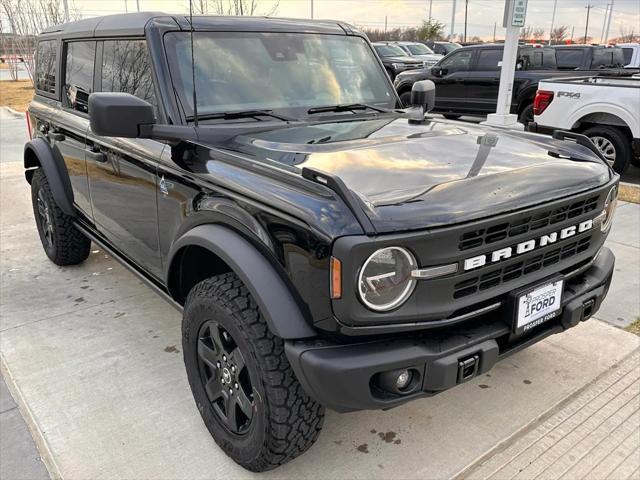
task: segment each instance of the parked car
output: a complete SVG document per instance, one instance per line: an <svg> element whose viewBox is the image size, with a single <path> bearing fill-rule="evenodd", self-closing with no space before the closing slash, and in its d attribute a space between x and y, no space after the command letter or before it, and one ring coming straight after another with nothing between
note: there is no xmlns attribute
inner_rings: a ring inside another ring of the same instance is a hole
<svg viewBox="0 0 640 480"><path fill-rule="evenodd" d="M484 115L495 112L498 95L503 48L503 44L485 44L459 48L446 56L430 69L407 72L398 75L394 84L401 99L406 105L410 101L411 89L414 82L427 79L433 81L437 87L435 111L444 114L445 118L454 119L464 115ZM551 47L536 45L521 45L518 49L518 59L514 79L511 112L518 115L519 121L525 124L533 120L533 102L539 81L546 78L576 75L575 72L559 71L556 67L556 51Z"/></svg>
<svg viewBox="0 0 640 480"><path fill-rule="evenodd" d="M379 43L373 43L373 47L380 58L390 78L393 80L398 73L410 70L419 69L424 67L424 61L408 55L402 48L392 43Z"/></svg>
<svg viewBox="0 0 640 480"><path fill-rule="evenodd" d="M427 41L423 43L425 43L433 52L437 54L446 55L459 48L461 48L460 44L454 42L434 41Z"/></svg>
<svg viewBox="0 0 640 480"><path fill-rule="evenodd" d="M536 131L569 130L581 133L590 138L615 171L622 174L631 162L640 167L640 76L618 77L608 77L604 75L597 76L579 77L545 80L541 81L534 104L535 123L531 128Z"/></svg>
<svg viewBox="0 0 640 480"><path fill-rule="evenodd" d="M578 70L593 71L601 69L621 68L625 66L625 60L622 48L609 45L576 45L559 45L553 46L556 52L556 61L558 70Z"/></svg>
<svg viewBox="0 0 640 480"><path fill-rule="evenodd" d="M606 296L614 268L614 254L604 245L613 219L619 178L593 148L526 132L503 132L477 125L464 126L424 116L434 103L434 84L421 81L414 86L412 107L404 111L383 67L363 32L341 22L216 16L189 17L152 13L136 13L86 19L48 28L37 39L36 92L27 112L31 138L24 147L25 176L30 185L36 226L46 255L58 266L78 264L88 257L94 241L182 313L182 354L198 413L220 448L247 470L264 471L288 462L311 447L322 429L325 407L342 412L367 409L387 409L449 389L489 371L500 359L592 317Z"/></svg>
<svg viewBox="0 0 640 480"><path fill-rule="evenodd" d="M623 50L624 63L624 68L640 68L640 43L622 43L615 45Z"/></svg>
<svg viewBox="0 0 640 480"><path fill-rule="evenodd" d="M428 47L424 44L416 42L395 42L392 44L399 46L407 55L424 61L424 67L430 67L436 64L443 56L442 54L436 54Z"/></svg>

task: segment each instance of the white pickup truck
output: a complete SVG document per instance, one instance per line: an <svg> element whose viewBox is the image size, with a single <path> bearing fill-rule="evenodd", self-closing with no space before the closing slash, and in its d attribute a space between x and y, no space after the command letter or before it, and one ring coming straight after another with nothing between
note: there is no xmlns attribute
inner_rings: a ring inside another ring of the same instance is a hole
<svg viewBox="0 0 640 480"><path fill-rule="evenodd" d="M552 79L540 81L534 103L534 121L530 128L543 133L555 130L565 130L580 133L588 136L616 172L621 173L625 171L630 163L640 167L640 74L626 77L609 77L600 75L587 77L576 77Z"/></svg>

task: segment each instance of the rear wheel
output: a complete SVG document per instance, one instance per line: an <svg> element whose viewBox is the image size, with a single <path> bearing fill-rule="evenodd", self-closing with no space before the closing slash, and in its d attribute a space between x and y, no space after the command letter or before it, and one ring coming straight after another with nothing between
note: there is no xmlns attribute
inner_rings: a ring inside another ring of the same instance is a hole
<svg viewBox="0 0 640 480"><path fill-rule="evenodd" d="M39 168L34 173L31 183L32 204L37 227L41 242L48 257L57 265L63 266L81 263L89 256L91 241L80 232L73 224L73 219L62 211L55 202L46 177L43 171Z"/></svg>
<svg viewBox="0 0 640 480"><path fill-rule="evenodd" d="M519 122L525 125L525 128L530 122L534 121L533 104L530 104L523 108L520 113L518 117L518 122Z"/></svg>
<svg viewBox="0 0 640 480"><path fill-rule="evenodd" d="M615 171L619 174L623 174L628 167L632 156L632 151L631 142L625 133L614 127L599 125L586 129L583 134L590 138L612 168Z"/></svg>
<svg viewBox="0 0 640 480"><path fill-rule="evenodd" d="M285 355L283 340L272 335L256 304L241 280L234 273L226 273L203 281L193 288L186 301L182 326L184 359L189 381L195 401L206 426L217 444L237 463L252 471L270 470L291 460L310 448L316 440L323 424L324 408L308 396L297 380Z"/></svg>

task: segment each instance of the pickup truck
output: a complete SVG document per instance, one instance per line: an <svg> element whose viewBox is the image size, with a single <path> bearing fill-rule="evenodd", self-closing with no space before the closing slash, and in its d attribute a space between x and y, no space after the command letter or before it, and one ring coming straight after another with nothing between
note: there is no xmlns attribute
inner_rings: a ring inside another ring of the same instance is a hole
<svg viewBox="0 0 640 480"><path fill-rule="evenodd" d="M455 119L463 115L484 115L495 112L497 103L503 47L497 44L486 44L459 48L446 56L430 69L423 69L404 72L397 75L394 85L404 105L409 105L412 85L417 81L428 79L437 84L435 111L444 114L445 118ZM533 102L539 81L550 77L575 75L575 73L559 71L556 66L556 50L552 47L528 45L520 45L514 81L511 112L518 115L520 122L526 124L533 120Z"/></svg>
<svg viewBox="0 0 640 480"><path fill-rule="evenodd" d="M589 137L616 172L621 173L625 171L630 163L640 167L640 144L640 75L625 77L609 77L605 75L577 77L541 81L534 103L535 121L529 129L542 132L558 129L579 132Z"/></svg>
<svg viewBox="0 0 640 480"><path fill-rule="evenodd" d="M622 48L609 45L558 45L553 47L556 52L556 61L558 70L566 70L573 71L578 70L583 71L598 70L614 68L623 68L626 64Z"/></svg>

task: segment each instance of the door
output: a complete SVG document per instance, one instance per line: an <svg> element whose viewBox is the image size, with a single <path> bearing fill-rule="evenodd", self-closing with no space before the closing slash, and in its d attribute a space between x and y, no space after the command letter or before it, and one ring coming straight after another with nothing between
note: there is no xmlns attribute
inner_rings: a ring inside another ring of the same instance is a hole
<svg viewBox="0 0 640 480"><path fill-rule="evenodd" d="M89 131L87 145L87 164L94 219L97 229L117 249L140 267L158 278L162 278L162 266L159 254L156 193L157 175L157 163L166 145L153 140L98 137ZM101 42L99 49L101 53L97 75L100 90L107 92L124 92L133 94L155 105L155 98L149 54L144 39L121 39Z"/></svg>
<svg viewBox="0 0 640 480"><path fill-rule="evenodd" d="M469 72L469 68L473 54L473 50L462 50L452 53L438 64L441 73L436 78L436 104L435 109L439 111L445 111L465 113L469 112L466 89L469 88L464 83L468 76Z"/></svg>
<svg viewBox="0 0 640 480"><path fill-rule="evenodd" d="M89 128L88 109L88 98L94 87L94 69L96 46L96 41L75 41L64 44L63 55L62 109L55 122L55 127L48 132L49 139L61 152L67 169L73 190L75 207L91 222L92 213L85 155L86 135Z"/></svg>
<svg viewBox="0 0 640 480"><path fill-rule="evenodd" d="M503 49L496 48L487 49L483 48L478 50L478 54L469 71L467 78L462 82L467 86L466 90L468 97L469 107L472 111L483 114L494 113L496 110Z"/></svg>

